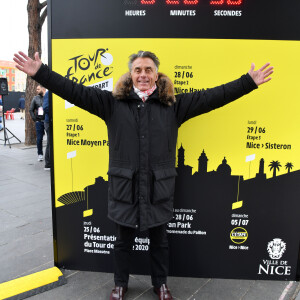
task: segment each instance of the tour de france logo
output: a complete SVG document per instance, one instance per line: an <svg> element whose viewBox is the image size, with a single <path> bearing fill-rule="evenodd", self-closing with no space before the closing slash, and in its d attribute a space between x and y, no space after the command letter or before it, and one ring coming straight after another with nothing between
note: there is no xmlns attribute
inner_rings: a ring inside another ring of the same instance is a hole
<svg viewBox="0 0 300 300"><path fill-rule="evenodd" d="M267 250L271 259L280 259L284 253L286 249L286 243L284 242L279 238L274 238L272 241L268 242Z"/></svg>
<svg viewBox="0 0 300 300"><path fill-rule="evenodd" d="M101 80L101 81L105 80L110 77L113 72L113 65L112 67L113 60L113 56L108 52L109 48L97 48L97 49L88 53L78 53L77 55L73 56L68 59L69 65L65 77L77 83L89 85L93 82Z"/></svg>

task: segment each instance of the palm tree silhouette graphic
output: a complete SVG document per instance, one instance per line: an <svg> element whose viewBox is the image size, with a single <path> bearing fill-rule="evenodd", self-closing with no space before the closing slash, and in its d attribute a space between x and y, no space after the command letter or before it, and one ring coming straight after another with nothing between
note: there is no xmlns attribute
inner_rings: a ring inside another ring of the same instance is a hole
<svg viewBox="0 0 300 300"><path fill-rule="evenodd" d="M277 169L279 172L280 167L282 167L279 161L274 161L274 160L269 164L270 170L271 172L273 169L273 177L276 177L276 173Z"/></svg>
<svg viewBox="0 0 300 300"><path fill-rule="evenodd" d="M291 162L287 162L285 166L285 167L288 171L289 174L290 172L290 170L294 167L292 163Z"/></svg>

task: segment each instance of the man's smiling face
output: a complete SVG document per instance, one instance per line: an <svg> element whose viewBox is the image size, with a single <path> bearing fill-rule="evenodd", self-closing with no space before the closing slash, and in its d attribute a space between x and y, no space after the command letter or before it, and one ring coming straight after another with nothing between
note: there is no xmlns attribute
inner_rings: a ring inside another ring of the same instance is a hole
<svg viewBox="0 0 300 300"><path fill-rule="evenodd" d="M141 91L145 91L153 87L158 78L157 70L155 65L152 59L148 58L138 58L133 61L132 66L131 75L133 82L134 86L140 90Z"/></svg>

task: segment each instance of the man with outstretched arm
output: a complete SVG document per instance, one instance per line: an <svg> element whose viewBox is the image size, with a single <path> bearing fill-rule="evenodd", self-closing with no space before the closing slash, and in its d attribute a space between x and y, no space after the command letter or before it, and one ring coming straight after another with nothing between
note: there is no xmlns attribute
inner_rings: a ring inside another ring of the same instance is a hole
<svg viewBox="0 0 300 300"><path fill-rule="evenodd" d="M173 82L165 75L158 72L159 61L155 54L148 51L140 51L136 54L132 54L128 62L129 72L122 76L116 84L113 92L104 91L75 83L50 70L46 65L42 64L37 52L33 60L22 52L15 54L14 60L18 69L29 75L35 80L57 95L103 119L108 128L109 150L109 161L108 216L116 225L116 240L114 248L114 274L115 286L110 296L110 300L123 299L128 288L129 270L129 256L134 240L136 229L149 231L150 246L151 277L154 290L159 299L173 299L167 285L168 266L169 258L168 243L166 231L168 222L173 218L173 202L176 172L175 165L177 135L179 127L187 120L227 104L254 90L260 85L269 81L274 68L268 63L256 71L253 63L249 72L236 80L214 88L191 93L174 95Z"/></svg>

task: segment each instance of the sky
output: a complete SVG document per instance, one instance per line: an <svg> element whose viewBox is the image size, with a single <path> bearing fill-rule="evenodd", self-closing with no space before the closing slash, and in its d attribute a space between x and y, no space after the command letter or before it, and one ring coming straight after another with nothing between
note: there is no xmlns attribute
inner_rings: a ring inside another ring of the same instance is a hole
<svg viewBox="0 0 300 300"><path fill-rule="evenodd" d="M28 38L29 40L28 31L27 0L0 0L0 19L1 23L0 48L0 60L5 60L12 61L14 53L20 50L26 53L28 52ZM42 60L47 64L47 17L43 25L42 34Z"/></svg>

